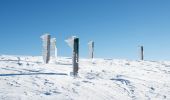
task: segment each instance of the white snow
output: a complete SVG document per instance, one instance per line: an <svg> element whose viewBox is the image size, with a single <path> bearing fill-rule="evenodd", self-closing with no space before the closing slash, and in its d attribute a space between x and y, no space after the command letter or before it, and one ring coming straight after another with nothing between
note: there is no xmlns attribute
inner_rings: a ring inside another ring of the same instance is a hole
<svg viewBox="0 0 170 100"><path fill-rule="evenodd" d="M0 58L0 100L170 100L170 61L132 61L128 60L106 59L95 59L91 60L85 59L80 59L80 64L79 75L76 79L69 74L72 70L72 59L68 57L60 57L56 59L51 60L50 64L43 64L42 61L43 61L41 57L21 56L10 56L2 55Z"/></svg>

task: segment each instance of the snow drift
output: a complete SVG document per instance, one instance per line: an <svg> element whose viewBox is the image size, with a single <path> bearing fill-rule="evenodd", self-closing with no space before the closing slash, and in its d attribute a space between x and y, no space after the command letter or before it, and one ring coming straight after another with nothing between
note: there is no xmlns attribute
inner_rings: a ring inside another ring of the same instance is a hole
<svg viewBox="0 0 170 100"><path fill-rule="evenodd" d="M80 59L80 65L79 76L76 78L70 76L70 72L72 71L72 59L67 57L60 57L57 59L52 59L50 64L42 64L43 60L41 57L21 56L10 56L2 55L0 58L0 100L170 100L170 61L131 61L127 60L107 59L95 59L91 60L85 59Z"/></svg>

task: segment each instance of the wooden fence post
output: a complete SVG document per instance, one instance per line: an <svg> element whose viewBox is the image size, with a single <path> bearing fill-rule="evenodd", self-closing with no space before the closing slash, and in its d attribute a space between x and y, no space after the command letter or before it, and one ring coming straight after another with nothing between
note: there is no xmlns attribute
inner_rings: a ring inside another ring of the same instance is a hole
<svg viewBox="0 0 170 100"><path fill-rule="evenodd" d="M50 56L54 58L57 58L57 51L56 42L56 38L51 38L51 46L50 50L51 48L50 53L51 53Z"/></svg>
<svg viewBox="0 0 170 100"><path fill-rule="evenodd" d="M93 60L94 56L94 41L90 41L88 44L89 50L89 58L92 58Z"/></svg>
<svg viewBox="0 0 170 100"><path fill-rule="evenodd" d="M143 60L144 60L144 47L143 46L139 47L141 48L140 51L141 52L140 55L140 59Z"/></svg>
<svg viewBox="0 0 170 100"><path fill-rule="evenodd" d="M50 34L45 34L41 36L41 38L43 42L42 47L43 45L42 53L43 59L45 64L49 63L50 57L50 38L51 38Z"/></svg>
<svg viewBox="0 0 170 100"><path fill-rule="evenodd" d="M73 64L73 75L76 76L77 76L79 67L79 38L75 37L73 39L73 58L72 56Z"/></svg>

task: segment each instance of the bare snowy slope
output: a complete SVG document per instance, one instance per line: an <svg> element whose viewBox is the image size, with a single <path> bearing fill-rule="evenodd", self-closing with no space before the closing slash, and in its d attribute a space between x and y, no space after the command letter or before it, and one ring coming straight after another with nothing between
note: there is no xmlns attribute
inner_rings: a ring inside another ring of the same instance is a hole
<svg viewBox="0 0 170 100"><path fill-rule="evenodd" d="M19 56L21 57L11 56L0 56L0 100L170 100L170 62L162 61L164 62L142 61L136 61L104 59L94 59L93 61L85 59L81 59L80 62L79 77L75 78L71 77L70 73L72 70L71 59L62 57L57 59L53 59L49 64L42 64L42 57L27 57Z"/></svg>

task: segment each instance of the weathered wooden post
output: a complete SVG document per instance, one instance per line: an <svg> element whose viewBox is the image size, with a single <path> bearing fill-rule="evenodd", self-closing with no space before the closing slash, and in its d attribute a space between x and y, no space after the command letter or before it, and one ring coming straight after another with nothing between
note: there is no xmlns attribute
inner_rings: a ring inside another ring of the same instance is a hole
<svg viewBox="0 0 170 100"><path fill-rule="evenodd" d="M89 58L92 58L93 60L94 56L94 41L90 41L88 44L89 50Z"/></svg>
<svg viewBox="0 0 170 100"><path fill-rule="evenodd" d="M41 36L41 38L43 42L42 46L43 46L42 50L42 54L43 58L45 64L49 63L50 57L50 38L51 38L50 34L45 34Z"/></svg>
<svg viewBox="0 0 170 100"><path fill-rule="evenodd" d="M56 58L57 58L57 53L56 42L56 38L51 38L51 42L50 40L51 44L51 48L49 49L51 49L50 51L51 55L50 53L51 57Z"/></svg>
<svg viewBox="0 0 170 100"><path fill-rule="evenodd" d="M79 68L79 38L78 38L74 36L72 36L72 37L66 40L66 41L68 44L72 49L72 61L73 69L73 73L70 73L73 74L74 77L77 76Z"/></svg>
<svg viewBox="0 0 170 100"><path fill-rule="evenodd" d="M140 59L143 60L144 60L144 47L142 45L140 48Z"/></svg>
<svg viewBox="0 0 170 100"><path fill-rule="evenodd" d="M74 36L73 43L73 59L72 57L73 63L73 75L76 76L77 76L79 67L79 38L75 37Z"/></svg>

